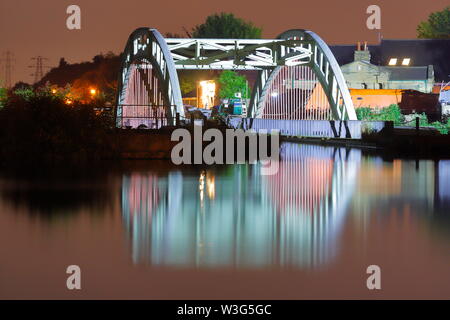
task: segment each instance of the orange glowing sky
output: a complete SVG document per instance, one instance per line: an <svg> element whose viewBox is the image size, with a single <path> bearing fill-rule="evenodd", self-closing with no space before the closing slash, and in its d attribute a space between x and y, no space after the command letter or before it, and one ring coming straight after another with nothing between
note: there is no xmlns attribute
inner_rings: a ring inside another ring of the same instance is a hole
<svg viewBox="0 0 450 320"><path fill-rule="evenodd" d="M65 57L68 62L77 62L89 60L98 53L111 51L118 53L122 50L129 34L137 27L148 26L159 29L161 33L172 32L181 34L183 26L190 30L195 25L203 22L207 15L217 12L232 12L245 19L253 21L255 25L262 27L264 38L271 38L288 29L301 28L313 30L330 44L350 44L360 40L367 40L373 43L378 40L378 32L366 29L366 8L372 4L378 4L382 10L382 33L384 38L416 38L416 25L434 11L441 10L449 4L448 0L419 1L415 0L332 0L314 1L298 0L256 1L228 0L224 1L210 0L171 1L137 0L117 1L113 0L0 0L0 53L10 49L15 55L15 67L13 73L13 82L20 80L32 82L31 69L26 67L31 63L30 57L40 55L49 58L48 65L53 66L57 65L60 57ZM69 31L66 27L66 7L72 4L80 5L82 12L82 29L78 31Z"/></svg>

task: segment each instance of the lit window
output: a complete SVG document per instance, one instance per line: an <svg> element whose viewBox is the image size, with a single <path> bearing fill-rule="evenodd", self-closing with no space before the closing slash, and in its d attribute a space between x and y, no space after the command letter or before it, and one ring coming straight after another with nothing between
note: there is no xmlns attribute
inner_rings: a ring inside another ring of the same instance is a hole
<svg viewBox="0 0 450 320"><path fill-rule="evenodd" d="M397 58L391 58L389 61L389 65L391 66L395 66L397 63Z"/></svg>
<svg viewBox="0 0 450 320"><path fill-rule="evenodd" d="M404 58L402 62L403 67L404 66L408 66L410 64L410 60L412 59L409 58Z"/></svg>

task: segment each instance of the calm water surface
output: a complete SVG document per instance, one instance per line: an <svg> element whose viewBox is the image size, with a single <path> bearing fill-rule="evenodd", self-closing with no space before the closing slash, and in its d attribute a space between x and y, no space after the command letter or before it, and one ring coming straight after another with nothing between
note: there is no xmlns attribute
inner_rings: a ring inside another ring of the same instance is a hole
<svg viewBox="0 0 450 320"><path fill-rule="evenodd" d="M292 144L284 144L277 175L261 176L261 164L182 168L155 161L139 162L102 173L84 176L62 175L28 178L3 175L0 182L0 298L38 298L203 299L225 298L284 299L317 298L450 298L450 160L384 160L380 157L363 155L359 150ZM66 289L66 267L73 264L80 265L82 272L82 290L75 292ZM382 273L382 290L374 292L366 288L366 267L372 264L380 265Z"/></svg>

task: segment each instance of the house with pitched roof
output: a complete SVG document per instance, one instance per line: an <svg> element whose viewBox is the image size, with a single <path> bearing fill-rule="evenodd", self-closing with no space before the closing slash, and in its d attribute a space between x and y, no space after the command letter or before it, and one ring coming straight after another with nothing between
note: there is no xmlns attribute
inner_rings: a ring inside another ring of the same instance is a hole
<svg viewBox="0 0 450 320"><path fill-rule="evenodd" d="M403 90L414 90L426 93L432 92L435 79L433 65L421 66L411 65L411 58L405 57L391 58L387 65L376 65L371 62L371 53L367 45L362 46L358 44L355 52L354 50L354 60L341 66L342 71L346 80L347 84L350 89L380 89Z"/></svg>

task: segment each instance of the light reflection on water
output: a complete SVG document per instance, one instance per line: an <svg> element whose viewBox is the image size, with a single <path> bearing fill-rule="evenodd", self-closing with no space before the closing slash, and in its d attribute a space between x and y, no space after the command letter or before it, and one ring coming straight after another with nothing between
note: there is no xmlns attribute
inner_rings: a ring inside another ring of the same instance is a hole
<svg viewBox="0 0 450 320"><path fill-rule="evenodd" d="M357 150L292 144L283 144L278 174L263 177L260 164L198 167L178 167L155 161L121 163L121 167L94 169L84 174L44 173L38 177L1 175L0 186L0 298L74 298L65 285L66 266L73 264L80 265L86 277L82 297L87 298L223 298L375 298L365 287L367 265L379 264L383 271L383 291L375 297L390 298L449 298L450 287L448 272L450 261L450 160L383 159Z"/></svg>
<svg viewBox="0 0 450 320"><path fill-rule="evenodd" d="M449 198L448 178L450 178L448 161L439 162L438 169L442 177L435 186L434 162L422 162L423 170L415 171L408 162L403 171L401 161L394 161L390 167L380 160L362 160L361 151L354 149L334 148L293 144L283 144L278 173L269 177L261 175L261 165L233 165L222 171L208 168L196 174L175 170L164 176L149 172L125 174L122 180L122 212L124 225L129 236L134 263L190 267L259 267L276 266L308 268L326 266L340 251L340 234L352 204L363 214L380 197L401 197L401 201L416 202L427 210L437 201L445 205Z"/></svg>

